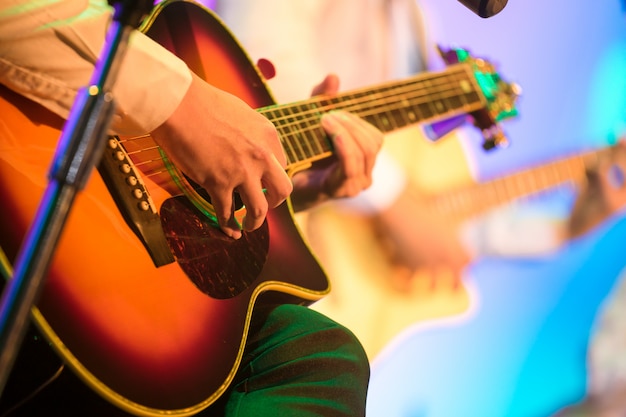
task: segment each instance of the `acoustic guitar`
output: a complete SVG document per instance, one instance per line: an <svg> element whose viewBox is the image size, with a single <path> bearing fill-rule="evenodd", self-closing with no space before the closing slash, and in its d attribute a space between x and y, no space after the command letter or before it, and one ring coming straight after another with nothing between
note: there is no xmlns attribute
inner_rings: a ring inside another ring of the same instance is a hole
<svg viewBox="0 0 626 417"><path fill-rule="evenodd" d="M327 205L313 210L299 219L310 245L324 267L333 286L333 292L312 307L345 325L355 333L363 345L369 357L373 360L394 340L409 327L441 318L460 319L471 310L470 287L461 281L460 272L445 264L414 266L403 263L403 256L396 256L398 242L388 237L389 231L382 230L376 219L333 205ZM556 158L482 182L475 182L468 177L455 180L464 184L444 186L434 191L424 191L414 184L418 195L413 218L405 219L404 224L417 235L414 239L423 239L426 251L440 243L432 242L424 229L426 222L437 222L436 233L450 233L450 240L461 240L461 228L466 221L477 218L508 203L525 199L557 187L569 186L585 190L590 173L598 172L604 161L610 161L626 169L623 159L626 152L624 146L615 145ZM463 151L452 138L444 143L407 145L413 138L404 134L394 139L390 152L418 152L417 163L432 158L433 165L454 160L463 165ZM578 226L563 231L563 239L576 237L592 229L614 212L616 207L609 211L597 206L602 198L594 194L593 201L580 201L572 215ZM458 176L469 175L466 161L464 167L457 167ZM617 206L625 207L626 200L622 197Z"/></svg>
<svg viewBox="0 0 626 417"><path fill-rule="evenodd" d="M236 240L225 237L216 226L210 199L170 162L148 134L136 137L110 137L100 166L74 204L33 315L35 323L59 355L85 383L111 403L132 414L150 416L191 416L211 405L230 385L240 362L254 305L258 302L311 304L330 292L327 277L296 226L290 200L270 212L261 228ZM502 80L487 61L471 57L461 49L447 52L456 58L444 70L334 96L320 96L287 105L276 105L259 71L231 33L211 11L194 2L173 0L157 4L139 29L184 60L192 70L213 85L233 93L271 120L280 132L290 175L334 154L330 143L319 123L322 114L338 108L354 112L386 132L417 123L427 123L468 114L478 126L487 130L504 118L515 115L516 88ZM3 87L0 91L0 190L4 202L0 219L0 244L13 260L40 201L63 121L45 109ZM239 208L237 216L245 214L245 207Z"/></svg>

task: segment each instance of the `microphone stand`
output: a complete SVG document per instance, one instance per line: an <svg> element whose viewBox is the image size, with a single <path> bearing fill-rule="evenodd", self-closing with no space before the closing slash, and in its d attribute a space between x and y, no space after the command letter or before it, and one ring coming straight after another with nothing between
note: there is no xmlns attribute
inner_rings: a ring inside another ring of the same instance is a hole
<svg viewBox="0 0 626 417"><path fill-rule="evenodd" d="M114 10L113 19L108 29L104 47L97 62L89 85L79 91L61 135L49 173L49 181L33 221L18 253L12 278L8 281L0 300L0 396L3 391L23 340L29 323L31 309L36 302L55 249L74 200L79 191L83 189L93 169L101 157L107 137L107 133L114 110L114 102L111 89L119 69L121 61L127 49L129 36L152 7L152 2L145 0L111 0Z"/></svg>

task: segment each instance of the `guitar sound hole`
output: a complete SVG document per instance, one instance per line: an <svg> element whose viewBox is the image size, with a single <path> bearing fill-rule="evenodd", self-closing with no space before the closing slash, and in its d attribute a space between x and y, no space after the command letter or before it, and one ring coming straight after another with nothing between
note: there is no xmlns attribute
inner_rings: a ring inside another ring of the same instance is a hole
<svg viewBox="0 0 626 417"><path fill-rule="evenodd" d="M213 221L197 210L189 200L183 196L166 199L161 208L161 222L169 246L180 267L200 291L214 298L223 299L235 297L247 289L259 275L265 264L269 248L269 234L267 221L258 229L253 232L244 232L241 238L237 240L228 237L218 228Z"/></svg>

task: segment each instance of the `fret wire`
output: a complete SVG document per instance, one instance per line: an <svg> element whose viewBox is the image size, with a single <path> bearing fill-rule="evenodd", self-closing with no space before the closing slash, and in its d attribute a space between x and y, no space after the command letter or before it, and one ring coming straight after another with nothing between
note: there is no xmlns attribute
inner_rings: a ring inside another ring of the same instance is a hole
<svg viewBox="0 0 626 417"><path fill-rule="evenodd" d="M318 121L308 118L310 119L304 119L304 133L309 139L309 143L312 148L312 155L319 155L325 152L324 145L321 139L326 135L321 135L319 131L323 131L317 122ZM310 108L315 109L315 103L312 103ZM317 131L316 128L320 128Z"/></svg>
<svg viewBox="0 0 626 417"><path fill-rule="evenodd" d="M301 115L304 113L303 108L306 108L304 104L302 104L295 107L295 114L294 118L297 122L298 125L296 138L302 146L305 151L305 155L307 159L312 157L316 155L316 152L311 141L311 136L315 136L315 134L311 132L311 127L316 127L311 125L311 118L308 119Z"/></svg>
<svg viewBox="0 0 626 417"><path fill-rule="evenodd" d="M320 115L335 108L353 112L371 121L384 131L428 119L433 116L444 116L457 110L472 111L470 101L472 95L478 97L476 93L463 88L462 83L467 81L466 71L457 68L446 73L436 74L429 77L418 77L410 82L398 82L372 91L365 89L334 97L315 98L306 102L262 108L258 110L271 120L281 131L289 161L296 162L326 149L330 150L330 146L324 147L323 144L328 142L325 134L319 123ZM434 105L436 109L432 110L433 100L439 103ZM303 137L313 140L302 141ZM295 108L297 116L292 116Z"/></svg>
<svg viewBox="0 0 626 417"><path fill-rule="evenodd" d="M552 185L561 181L564 177L561 175L563 167L563 161L559 161L558 163L546 165L545 169L546 173L547 183Z"/></svg>
<svg viewBox="0 0 626 417"><path fill-rule="evenodd" d="M388 106L388 111L398 110L402 110L406 108L406 100L402 101L395 99L394 102L395 106L393 107ZM353 106L349 101L343 108L348 111L354 111L355 108L357 113L367 116L363 109L364 107ZM315 119L316 123L319 118L319 112L317 112ZM411 103L415 104L415 100L407 100ZM371 102L367 104L370 104L370 108L374 108ZM469 110L470 105L467 105ZM374 104L378 104L375 101ZM357 110L361 109L360 112ZM419 107L419 102L417 104ZM422 121L424 118L422 116ZM460 110L462 109L457 109Z"/></svg>
<svg viewBox="0 0 626 417"><path fill-rule="evenodd" d="M424 103L429 106L434 99L444 100L450 98L449 90L440 89L439 91L435 91L432 89L430 89L430 94L426 96L413 95L413 99L425 98ZM367 104L371 107L380 107L386 103L390 102L389 98L392 98L391 103L398 103L397 96L402 96L401 92L396 89L389 89L391 93L377 100L370 100ZM431 107L427 109L429 114L435 112Z"/></svg>
<svg viewBox="0 0 626 417"><path fill-rule="evenodd" d="M525 190L523 186L524 184L524 177L523 173L516 173L511 177L511 181L510 181L513 195L523 195Z"/></svg>
<svg viewBox="0 0 626 417"><path fill-rule="evenodd" d="M280 135L281 141L282 142L287 144L287 146L283 146L283 148L287 154L287 161L292 163L300 160L299 158L301 154L300 150L298 149L297 142L295 145L291 139L291 131L290 126L285 123L275 123L275 124ZM272 113L279 116L276 120L280 120L284 121L282 112L282 108L275 108Z"/></svg>
<svg viewBox="0 0 626 417"><path fill-rule="evenodd" d="M399 84L393 85L387 88L392 93L387 95L387 97L383 97L383 99L405 94L408 92L419 93L413 97L420 97L420 92L423 97L424 95L424 91L432 95L438 92L433 90L433 88L427 89L420 87L416 89L412 87L420 80L418 80L410 83L406 86ZM375 102L377 98L381 98L379 93L365 92L360 93L367 97L366 103L370 103ZM318 106L315 113L319 113L320 109L323 112L333 109L335 105L326 105ZM444 82L443 86L448 86L451 84L445 80L447 80L458 74L450 74L452 75L447 74L439 76ZM358 92L345 97L352 98L349 100L342 100L349 102L351 105L355 103L354 97L358 97ZM335 98L335 103L341 104L341 101ZM280 108L285 106L276 106ZM327 98L326 101L330 101ZM358 104L357 100L356 104Z"/></svg>
<svg viewBox="0 0 626 417"><path fill-rule="evenodd" d="M565 161L565 167L561 170L565 172L563 175L568 178L576 178L580 179L584 178L586 171L586 167L584 161L585 155L572 157L570 160ZM592 154L598 155L600 152L592 152Z"/></svg>
<svg viewBox="0 0 626 417"><path fill-rule="evenodd" d="M407 100L409 104L419 105L419 101L415 101L415 99L409 99L399 103L397 99L391 102L394 103L394 107L386 106L392 110L401 109L405 107ZM359 109L367 109L363 106L359 107L351 102L347 102L347 103L343 108L349 111L357 108L357 114ZM369 102L369 109L380 107L385 107L377 102ZM319 113L317 113L314 118L319 120ZM304 120L304 115L303 118ZM281 120L276 120L279 121Z"/></svg>
<svg viewBox="0 0 626 417"><path fill-rule="evenodd" d="M326 136L319 124L319 118L315 119L299 117L297 123L294 125L293 118L285 115L284 109L281 109L281 117L274 120L276 125L281 127L286 126L296 126L292 129L289 128L281 129L285 133L281 136L281 140L287 143L289 148L293 151L290 158L288 158L288 162L294 163L306 160L313 156L318 155L323 153L323 146L319 136ZM310 139L307 141L302 137Z"/></svg>
<svg viewBox="0 0 626 417"><path fill-rule="evenodd" d="M298 155L300 161L308 159L312 154L312 150L309 145L307 141L303 139L303 133L305 130L301 128L302 120L301 120L303 116L298 116L298 112L294 110L293 106L287 108L283 108L283 114L287 114L286 119L288 124L292 127L291 131L292 133L290 136L291 140L296 146L300 151Z"/></svg>
<svg viewBox="0 0 626 417"><path fill-rule="evenodd" d="M393 114L391 109L387 108L387 110L379 113L375 118L379 121L377 125L381 126L381 130L385 131L389 131L394 130L398 128L398 126L395 122L391 116ZM384 95L391 90L389 87L381 88L381 94ZM388 98L385 102L389 102Z"/></svg>
<svg viewBox="0 0 626 417"><path fill-rule="evenodd" d="M408 102L410 108L418 108L422 113L423 119L430 117L433 115L432 109L428 107L428 103L432 100L428 98L422 101L420 97L415 97L413 98L408 98L407 101L401 102L397 100L397 98L390 102L391 101L378 100L369 102L367 107L349 102L348 101L344 108L348 111L353 111L360 114L367 114L374 110L378 113L380 108L387 108L388 111L395 110L401 110L407 106L400 105ZM385 103L392 103L392 105L387 104L385 107ZM439 98L448 98L443 96L442 96Z"/></svg>
<svg viewBox="0 0 626 417"><path fill-rule="evenodd" d="M458 95L453 96L452 99L453 101L455 98L459 100L458 104L453 103L453 108L458 108L463 106L464 105L468 104L467 102L464 94L456 94ZM455 90L461 90L461 93L463 92L462 83L465 78L453 77L455 81L455 83L451 83Z"/></svg>
<svg viewBox="0 0 626 417"><path fill-rule="evenodd" d="M302 134L303 130L300 128L298 118L294 114L291 108L283 108L283 114L287 114L287 122L291 129L292 134L289 137L292 144L295 144L295 148L300 152L297 151L298 161L302 161L308 159L310 156L310 150L307 145L306 141L302 140Z"/></svg>
<svg viewBox="0 0 626 417"><path fill-rule="evenodd" d="M476 213L481 212L480 208L493 207L515 198L523 198L542 191L554 186L578 181L583 178L588 167L596 163L597 159L605 152L610 152L611 148L597 150L551 162L547 164L511 174L505 177L478 184L471 187L458 190L454 190L442 195L435 195L431 200L431 207L446 215L453 215L452 211ZM475 204L468 204L466 200L475 200Z"/></svg>
<svg viewBox="0 0 626 417"><path fill-rule="evenodd" d="M480 102L476 89L466 87L476 85L472 72L468 77L468 65L462 64L453 66L440 73L421 74L408 81L403 80L374 88L364 88L345 95L315 98L301 103L272 106L258 110L275 124L279 132L288 162L297 162L330 151L332 147L319 122L322 114L335 109L342 109L353 112L367 119L374 119L374 123L383 131L387 131L428 119L434 115L442 116L456 110L469 109L472 104ZM145 151L161 149L155 144L144 149L132 150L128 155L138 155ZM119 141L131 143L144 139L153 140L148 134ZM159 158L141 162L138 164L152 164L163 159Z"/></svg>

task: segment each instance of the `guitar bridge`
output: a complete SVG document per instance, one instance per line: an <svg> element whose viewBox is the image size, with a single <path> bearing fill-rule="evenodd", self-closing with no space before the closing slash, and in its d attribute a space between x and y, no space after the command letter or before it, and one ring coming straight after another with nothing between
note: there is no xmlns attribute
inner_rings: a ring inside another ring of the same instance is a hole
<svg viewBox="0 0 626 417"><path fill-rule="evenodd" d="M110 137L99 165L98 170L111 195L127 224L140 240L148 252L155 266L158 267L175 262L162 228L160 217L139 175L136 171L126 152L116 137Z"/></svg>

